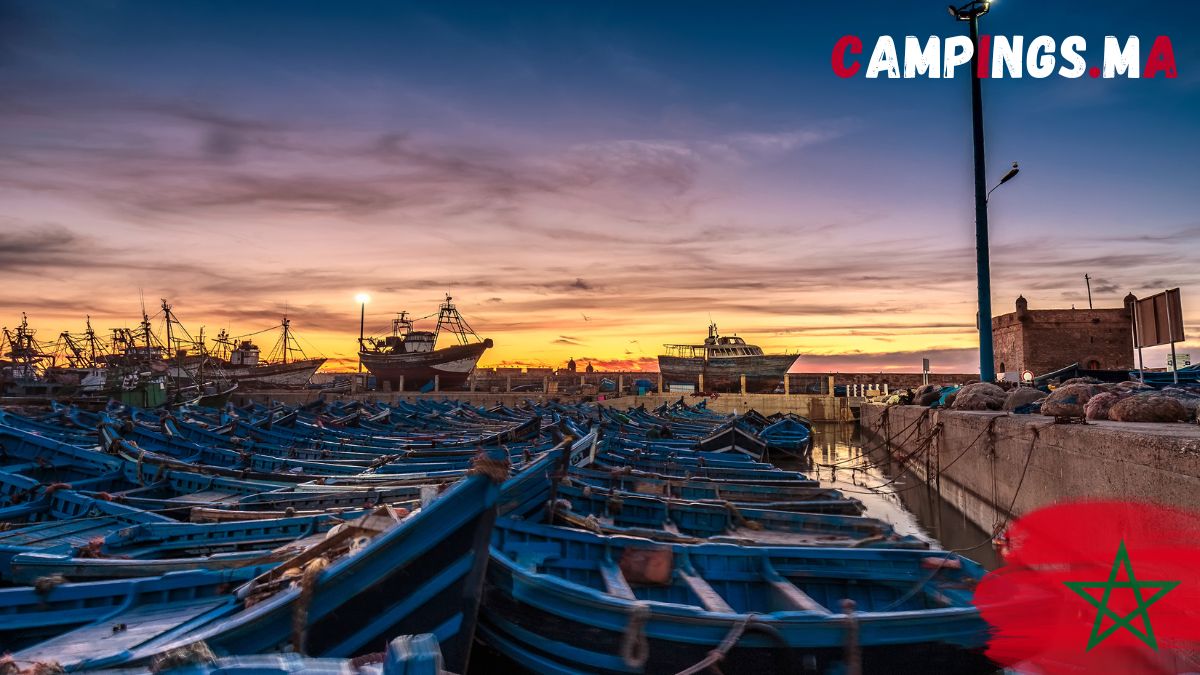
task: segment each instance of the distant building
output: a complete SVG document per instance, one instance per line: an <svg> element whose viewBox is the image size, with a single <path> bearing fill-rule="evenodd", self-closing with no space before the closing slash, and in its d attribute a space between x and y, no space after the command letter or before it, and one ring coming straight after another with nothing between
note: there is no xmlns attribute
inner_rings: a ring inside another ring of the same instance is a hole
<svg viewBox="0 0 1200 675"><path fill-rule="evenodd" d="M571 357L566 365L566 371L572 373L577 372L577 365L575 361Z"/></svg>
<svg viewBox="0 0 1200 675"><path fill-rule="evenodd" d="M1077 363L1084 369L1105 370L1130 370L1134 365L1131 319L1134 296L1129 294L1122 308L1088 309L1056 309L1030 310L1026 299L1022 296L1017 298L1014 312L992 318L995 367L997 373L1020 373L1026 369L1040 375Z"/></svg>
<svg viewBox="0 0 1200 675"><path fill-rule="evenodd" d="M586 372L588 373L592 373L595 371L594 366L590 363L589 363L586 368Z"/></svg>

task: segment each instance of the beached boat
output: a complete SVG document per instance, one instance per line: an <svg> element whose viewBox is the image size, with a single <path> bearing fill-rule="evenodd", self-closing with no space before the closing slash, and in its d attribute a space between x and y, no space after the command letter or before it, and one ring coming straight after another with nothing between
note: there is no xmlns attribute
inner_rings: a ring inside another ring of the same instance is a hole
<svg viewBox="0 0 1200 675"><path fill-rule="evenodd" d="M386 383L392 390L432 390L436 377L438 388L446 389L461 388L485 350L493 346L492 339L480 339L466 323L452 302L449 295L440 307L438 321L434 331L414 331L414 323L404 311L393 322L392 334L383 338L370 338L360 341L359 354L362 364L379 380L381 389ZM437 340L443 332L454 335L458 343L441 349L436 348Z"/></svg>
<svg viewBox="0 0 1200 675"><path fill-rule="evenodd" d="M666 353L658 356L659 369L664 382L669 385L681 385L699 387L699 380L703 377L703 390L707 392L741 392L741 377L745 377L747 392L771 392L782 384L783 378L798 357L794 355L767 355L760 347L746 343L744 339L736 336L719 336L715 322L709 325L707 338L700 345L676 344L663 345Z"/></svg>
<svg viewBox="0 0 1200 675"><path fill-rule="evenodd" d="M316 372L325 362L325 358L311 358L304 354L292 332L290 319L285 316L279 324L281 333L278 343L265 360L259 348L251 339L230 337L223 329L214 340L216 346L211 356L220 366L228 378L237 382L241 389L283 389L306 387Z"/></svg>

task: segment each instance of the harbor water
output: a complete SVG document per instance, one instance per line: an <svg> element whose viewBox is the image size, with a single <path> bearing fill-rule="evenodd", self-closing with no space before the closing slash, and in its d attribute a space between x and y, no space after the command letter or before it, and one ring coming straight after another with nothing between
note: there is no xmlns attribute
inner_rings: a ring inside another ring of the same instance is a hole
<svg viewBox="0 0 1200 675"><path fill-rule="evenodd" d="M992 544L990 533L972 523L959 511L938 495L937 491L911 472L904 469L882 448L863 443L859 425L846 423L817 423L815 427L811 460L775 460L781 468L800 470L821 481L821 485L835 488L862 501L866 509L865 515L883 520L893 525L899 535L914 535L927 539L937 547L960 552L990 570L1002 564Z"/></svg>

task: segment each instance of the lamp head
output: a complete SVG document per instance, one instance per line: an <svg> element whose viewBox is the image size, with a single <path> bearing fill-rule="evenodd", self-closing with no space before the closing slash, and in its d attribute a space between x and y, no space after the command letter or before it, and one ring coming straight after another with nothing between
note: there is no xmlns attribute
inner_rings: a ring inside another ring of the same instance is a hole
<svg viewBox="0 0 1200 675"><path fill-rule="evenodd" d="M366 304L370 302L370 298L369 294L365 293L360 293L355 296L356 303L357 302L360 304Z"/></svg>
<svg viewBox="0 0 1200 675"><path fill-rule="evenodd" d="M1010 180L1016 176L1019 172L1019 167L1017 162L1013 162L1012 167L1001 179L1000 184L1002 184Z"/></svg>
<svg viewBox="0 0 1200 675"><path fill-rule="evenodd" d="M948 6L948 10L955 19L961 21L966 21L983 16L990 10L990 0L972 0L957 8L952 5Z"/></svg>

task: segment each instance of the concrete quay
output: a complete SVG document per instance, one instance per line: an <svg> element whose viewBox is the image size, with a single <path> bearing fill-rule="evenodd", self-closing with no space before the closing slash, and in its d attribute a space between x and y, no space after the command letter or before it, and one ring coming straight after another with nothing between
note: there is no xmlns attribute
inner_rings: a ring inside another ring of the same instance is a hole
<svg viewBox="0 0 1200 675"><path fill-rule="evenodd" d="M708 409L724 413L745 413L752 408L765 415L777 413L795 413L820 422L842 422L855 420L862 399L821 395L797 394L721 394L714 398L675 393L649 393L644 395L609 396L598 403L619 408L629 408L644 405L649 408L683 399L692 406L706 400ZM392 403L397 401L436 400L459 400L478 405L518 405L525 401L574 403L596 397L552 393L548 395L538 392L482 392L454 391L423 393L369 391L371 392L325 394L326 400L354 400ZM255 401L262 403L277 402L289 404L302 404L317 400L323 394L318 390L282 390L278 391L239 392L234 396L237 402Z"/></svg>
<svg viewBox="0 0 1200 675"><path fill-rule="evenodd" d="M1191 509L1200 509L1200 426L1187 424L1154 424L1101 421L1083 424L1058 424L1050 417L993 412L969 412L864 403L861 407L861 426L864 449L886 448L893 458L907 458L906 467L940 492L941 496L981 528L990 531L1012 518L1049 504L1088 499L1113 499L1150 502Z"/></svg>

